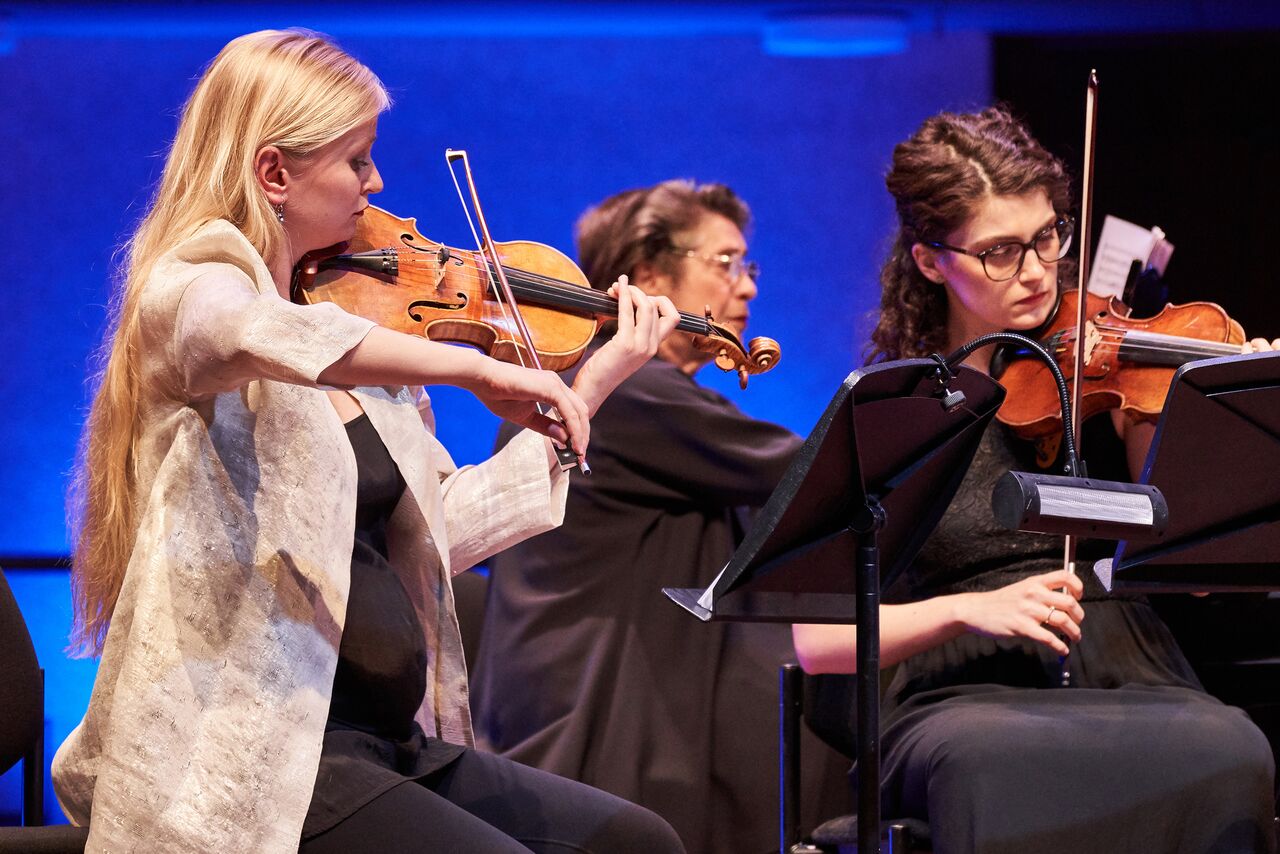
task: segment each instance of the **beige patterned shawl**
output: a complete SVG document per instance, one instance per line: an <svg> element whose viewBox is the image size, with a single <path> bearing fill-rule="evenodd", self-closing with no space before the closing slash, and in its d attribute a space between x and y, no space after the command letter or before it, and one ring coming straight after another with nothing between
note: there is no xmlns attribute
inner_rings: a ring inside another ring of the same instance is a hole
<svg viewBox="0 0 1280 854"><path fill-rule="evenodd" d="M357 474L352 450L336 412L316 383L319 373L359 342L373 325L331 305L295 306L280 297L260 257L232 225L215 221L161 259L144 290L140 526L86 716L57 752L52 773L61 806L75 824L91 823L88 851L259 852L296 851L316 772L347 600ZM355 391L408 485L388 527L388 553L417 608L431 654L419 722L427 733L470 744L465 674L449 575L562 520L568 477L549 471L543 438L527 433L482 465L459 469L422 422L431 423L429 404L415 402L408 389Z"/></svg>

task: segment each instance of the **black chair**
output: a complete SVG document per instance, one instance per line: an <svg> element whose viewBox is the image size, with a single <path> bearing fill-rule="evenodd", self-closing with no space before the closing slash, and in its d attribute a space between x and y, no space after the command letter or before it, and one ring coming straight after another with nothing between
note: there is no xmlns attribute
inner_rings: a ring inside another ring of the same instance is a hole
<svg viewBox="0 0 1280 854"><path fill-rule="evenodd" d="M799 827L800 803L800 727L805 724L820 738L852 761L856 755L856 686L853 676L809 676L794 662L781 665L779 676L780 715L780 760L779 764L782 826L780 835L783 851L790 854L857 854L857 815L848 815L830 819L806 834ZM881 849L886 854L912 854L931 851L928 823L913 819L881 821Z"/></svg>
<svg viewBox="0 0 1280 854"><path fill-rule="evenodd" d="M5 577L0 572L0 774L7 771L21 761L23 766L22 827L0 827L0 854L66 854L83 852L88 833L87 829L62 825L43 827L44 749L44 674L38 663L27 626Z"/></svg>

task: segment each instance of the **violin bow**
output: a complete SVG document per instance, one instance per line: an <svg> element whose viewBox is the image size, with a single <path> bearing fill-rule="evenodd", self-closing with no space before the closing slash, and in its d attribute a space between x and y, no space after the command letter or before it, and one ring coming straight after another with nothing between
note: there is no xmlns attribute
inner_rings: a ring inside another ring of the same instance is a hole
<svg viewBox="0 0 1280 854"><path fill-rule="evenodd" d="M1074 438L1078 459L1082 459L1082 392L1085 367L1085 336L1087 320L1086 294L1089 276L1095 147L1096 143L1098 82L1096 69L1091 69L1087 83L1083 159L1077 298L1078 304L1075 335L1074 366L1071 388L1072 411L1070 429ZM1076 574L1076 537L1067 534L1064 539L1064 568L1072 575ZM1060 660L1062 686L1067 688L1070 678L1067 656ZM1069 476L1079 477L1083 472L1068 472Z"/></svg>
<svg viewBox="0 0 1280 854"><path fill-rule="evenodd" d="M542 366L528 328L517 304L484 216L466 150L446 149L445 156L471 231L482 256L488 258L488 276L499 305L518 331L526 352L515 348L520 364L525 367L541 370ZM578 467L585 476L592 473L585 456L576 455L571 448L560 446L558 442L552 442L562 471ZM461 161L476 217L473 223L453 164ZM540 414L554 418L555 410L535 401L535 407Z"/></svg>

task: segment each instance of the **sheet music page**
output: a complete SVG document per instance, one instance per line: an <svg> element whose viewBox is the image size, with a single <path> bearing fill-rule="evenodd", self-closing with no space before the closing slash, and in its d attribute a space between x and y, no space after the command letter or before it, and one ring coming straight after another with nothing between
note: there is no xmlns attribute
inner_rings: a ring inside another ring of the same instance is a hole
<svg viewBox="0 0 1280 854"><path fill-rule="evenodd" d="M1111 296L1122 297L1130 266L1135 259L1146 264L1156 238L1151 231L1116 217L1107 214L1096 250L1087 286L1088 292L1101 296Z"/></svg>

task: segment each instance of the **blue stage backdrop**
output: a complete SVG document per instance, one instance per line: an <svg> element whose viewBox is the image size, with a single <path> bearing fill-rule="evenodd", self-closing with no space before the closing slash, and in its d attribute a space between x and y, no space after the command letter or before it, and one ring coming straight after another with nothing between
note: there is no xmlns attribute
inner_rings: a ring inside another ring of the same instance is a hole
<svg viewBox="0 0 1280 854"><path fill-rule="evenodd" d="M752 204L756 219L750 253L764 268L749 334L774 336L784 348L780 366L742 392L710 366L701 375L753 414L805 433L843 377L859 363L893 212L881 182L893 145L939 108L969 108L986 103L990 87L987 37L980 34L912 32L904 50L882 56L806 57L767 54L758 32L682 24L670 5L655 11L669 26L640 15L564 35L529 27L433 26L430 10L411 12L402 30L367 26L331 12L263 15L235 6L182 12L150 4L81 20L75 11L44 7L37 27L16 16L0 39L0 145L8 154L0 216L11 256L3 300L8 331L0 345L10 368L0 375L0 478L10 509L0 516L0 555L65 554L64 496L90 391L88 362L103 333L113 254L146 206L180 108L202 68L230 36L253 29L300 24L331 32L388 83L397 104L382 120L374 154L387 186L374 203L417 220L425 236L463 247L472 244L442 156L446 147L468 148L495 238L539 240L572 254L572 224L585 207L618 190L679 176L731 184ZM48 674L47 741L49 755L84 712L93 676L92 662L69 662L63 652L70 610L65 570L9 572ZM435 390L441 437L460 463L485 457L497 422L467 393ZM19 784L11 772L0 790L0 810L15 811ZM63 820L50 796L48 817Z"/></svg>

